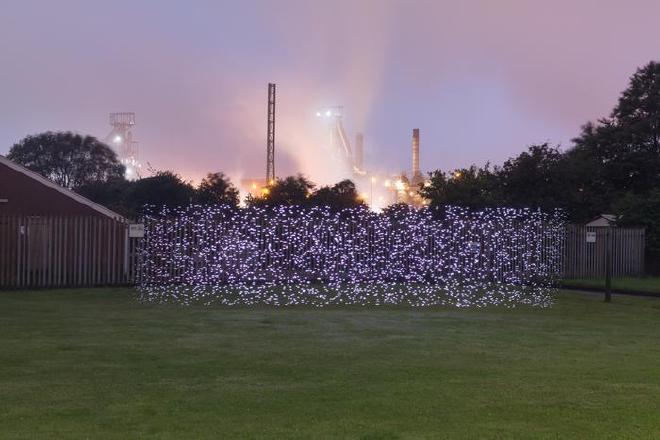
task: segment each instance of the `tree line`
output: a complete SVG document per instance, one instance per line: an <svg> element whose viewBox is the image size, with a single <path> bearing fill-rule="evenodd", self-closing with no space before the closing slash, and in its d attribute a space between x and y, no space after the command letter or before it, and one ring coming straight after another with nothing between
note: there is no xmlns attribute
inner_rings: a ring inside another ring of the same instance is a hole
<svg viewBox="0 0 660 440"><path fill-rule="evenodd" d="M583 125L579 134L572 141L572 145L564 151L547 143L529 146L528 150L498 166L470 167L447 173L437 171L430 173L428 185L420 189L420 193L434 205L454 204L477 207L491 206L536 207L546 210L558 208L563 209L571 222L584 223L603 213L615 214L618 218L617 223L622 226L644 226L647 231L647 246L650 254L660 256L660 63L651 62L635 72L609 116Z"/></svg>
<svg viewBox="0 0 660 440"><path fill-rule="evenodd" d="M437 170L430 173L426 182L418 191L432 206L455 205L479 208L493 206L532 207L547 210L558 208L565 210L571 222L582 223L602 213L616 214L620 225L646 226L650 254L660 255L660 63L651 62L636 71L609 116L585 124L568 149L547 143L529 146L527 150L499 165L472 166L448 172ZM191 203L226 203L237 206L240 192L222 172L209 173L196 188L172 171L155 172L152 176L133 181L124 180L124 169L113 150L93 137L70 133L46 133L27 137L10 149L9 158L99 203L130 217L136 217L144 204L173 206ZM346 180L331 186L318 187L302 175L280 178L267 188L262 197L249 197L245 203L256 206L287 204L310 205L328 205L335 208L363 206L352 180Z"/></svg>
<svg viewBox="0 0 660 440"><path fill-rule="evenodd" d="M237 207L239 203L239 190L223 172L208 173L196 187L173 171L152 171L151 176L132 181L124 177L125 169L112 149L94 137L68 132L47 132L27 137L12 147L7 157L12 160L93 201L129 218L137 218L145 205L173 207L190 204L227 204ZM328 205L335 209L364 206L364 201L360 198L355 185L351 180L344 180L330 186L317 186L301 174L278 179L267 187L258 197L248 196L244 202L249 206L306 205Z"/></svg>

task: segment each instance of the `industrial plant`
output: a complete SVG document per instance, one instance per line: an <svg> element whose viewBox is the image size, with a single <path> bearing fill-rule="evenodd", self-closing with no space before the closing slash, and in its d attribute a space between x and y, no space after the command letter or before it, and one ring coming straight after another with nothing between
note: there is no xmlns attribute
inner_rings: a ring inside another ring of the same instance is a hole
<svg viewBox="0 0 660 440"><path fill-rule="evenodd" d="M365 151L365 135L360 132L356 133L353 145L344 125L344 110L342 106L329 106L316 110L316 116L320 122L325 124L329 149L329 153L335 161L340 163L344 170L344 175L354 181L360 192L360 196L372 209L379 210L393 203L404 203L419 207L426 203L416 191L425 183L420 167L420 128L414 128L412 132L411 151L411 173L390 174L367 169L364 159ZM274 184L277 178L275 171L276 150L275 146L276 106L276 84L269 82L267 97L266 165L265 178L243 178L240 183L240 191L253 197L265 197L268 193L268 186Z"/></svg>
<svg viewBox="0 0 660 440"><path fill-rule="evenodd" d="M360 193L360 197L371 209L378 210L395 203L404 203L419 207L426 203L416 191L425 183L420 167L420 128L413 128L411 144L411 165L410 172L386 173L381 170L369 170L365 163L365 136L361 131L355 134L353 144L344 124L344 108L340 106L329 106L316 110L317 121L324 125L326 135L325 144L327 153L331 162L339 164L345 177L354 181ZM125 177L129 180L135 180L142 177L142 165L139 158L139 143L134 140L133 132L136 122L135 112L115 112L109 114L110 131L104 141L113 147L126 170ZM270 186L276 183L276 84L269 82L267 92L266 135L266 164L264 177L242 178L239 183L241 194L252 197L267 197ZM309 176L313 181L315 176Z"/></svg>
<svg viewBox="0 0 660 440"><path fill-rule="evenodd" d="M110 113L109 120L111 130L105 138L106 143L113 146L121 162L125 167L125 177L129 180L135 180L141 177L142 166L138 159L139 145L133 138L132 130L135 125L135 113L131 112L120 112L118 113Z"/></svg>

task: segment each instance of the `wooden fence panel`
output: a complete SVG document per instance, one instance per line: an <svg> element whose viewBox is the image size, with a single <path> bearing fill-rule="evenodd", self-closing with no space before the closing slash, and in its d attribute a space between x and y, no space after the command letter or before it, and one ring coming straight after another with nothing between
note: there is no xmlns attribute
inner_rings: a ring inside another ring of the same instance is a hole
<svg viewBox="0 0 660 440"><path fill-rule="evenodd" d="M124 221L98 217L72 217L50 216L29 217L23 216L0 216L0 289L14 288L91 286L98 285L119 285L132 284L135 279L137 260L137 239L128 239L128 224Z"/></svg>
<svg viewBox="0 0 660 440"><path fill-rule="evenodd" d="M601 278L605 276L605 263L608 235L608 228L602 227L590 227L574 225L569 225L566 229L566 240L564 248L563 267L563 277L568 278ZM642 276L644 271L645 232L643 228L614 228L609 228L611 244L613 273L613 277L634 276ZM587 242L587 233L595 236L595 242Z"/></svg>

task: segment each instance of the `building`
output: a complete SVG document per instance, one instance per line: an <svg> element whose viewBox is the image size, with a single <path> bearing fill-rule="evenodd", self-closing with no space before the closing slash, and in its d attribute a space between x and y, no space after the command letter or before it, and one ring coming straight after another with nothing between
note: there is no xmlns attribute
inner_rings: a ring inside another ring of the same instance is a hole
<svg viewBox="0 0 660 440"><path fill-rule="evenodd" d="M117 220L124 220L122 216L110 210L50 181L41 175L11 161L5 157L0 155L0 216L95 216Z"/></svg>
<svg viewBox="0 0 660 440"><path fill-rule="evenodd" d="M136 241L131 239L130 228L125 218L110 210L50 181L42 176L0 156L0 289L13 288L84 286L126 284L133 281L136 256Z"/></svg>
<svg viewBox="0 0 660 440"><path fill-rule="evenodd" d="M616 226L617 216L613 214L601 214L584 225L590 227L608 227L612 226L612 227Z"/></svg>

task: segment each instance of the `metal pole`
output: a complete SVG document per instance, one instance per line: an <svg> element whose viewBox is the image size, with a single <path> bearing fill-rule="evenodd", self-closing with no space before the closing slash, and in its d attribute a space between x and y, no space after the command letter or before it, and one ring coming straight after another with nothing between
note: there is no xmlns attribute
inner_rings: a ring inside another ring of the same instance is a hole
<svg viewBox="0 0 660 440"><path fill-rule="evenodd" d="M608 225L606 233L606 255L605 262L606 266L605 271L605 295L604 302L611 302L611 295L612 261L612 246L611 227Z"/></svg>
<svg viewBox="0 0 660 440"><path fill-rule="evenodd" d="M269 185L275 181L275 166L274 162L275 148L275 111L276 89L276 85L273 83L268 83L268 96L267 119L267 156L266 179L266 185Z"/></svg>

